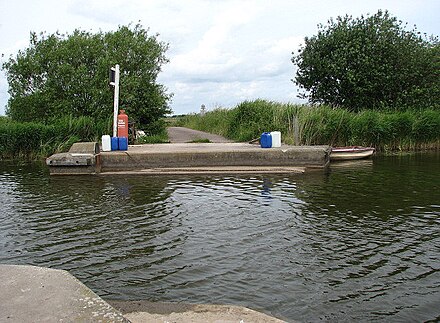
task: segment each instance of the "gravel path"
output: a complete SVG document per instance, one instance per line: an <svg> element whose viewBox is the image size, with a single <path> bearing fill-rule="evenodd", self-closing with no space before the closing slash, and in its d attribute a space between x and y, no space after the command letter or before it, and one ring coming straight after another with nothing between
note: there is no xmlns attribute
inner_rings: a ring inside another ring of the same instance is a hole
<svg viewBox="0 0 440 323"><path fill-rule="evenodd" d="M196 140L204 139L208 139L214 143L227 143L232 141L221 136L200 131L182 127L168 127L167 130L169 139L171 143L185 143L190 142Z"/></svg>

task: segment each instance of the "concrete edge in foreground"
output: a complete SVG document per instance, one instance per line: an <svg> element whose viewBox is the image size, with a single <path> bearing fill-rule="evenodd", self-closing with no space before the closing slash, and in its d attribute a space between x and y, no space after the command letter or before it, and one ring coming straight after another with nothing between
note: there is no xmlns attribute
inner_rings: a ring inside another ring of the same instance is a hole
<svg viewBox="0 0 440 323"><path fill-rule="evenodd" d="M123 302L117 301L105 301L67 271L26 265L0 265L0 322L139 322L271 322L278 323L283 321L265 314L241 306L168 303L154 303L146 301Z"/></svg>
<svg viewBox="0 0 440 323"><path fill-rule="evenodd" d="M109 301L110 304L123 313L125 317L133 323L150 322L154 323L173 322L233 322L237 323L241 322L272 323L281 323L285 321L271 316L245 307L230 305L212 305L164 302L134 301Z"/></svg>
<svg viewBox="0 0 440 323"><path fill-rule="evenodd" d="M0 322L53 322L57 321L72 322L129 322L123 315L112 307L76 278L66 271L26 265L0 265Z"/></svg>

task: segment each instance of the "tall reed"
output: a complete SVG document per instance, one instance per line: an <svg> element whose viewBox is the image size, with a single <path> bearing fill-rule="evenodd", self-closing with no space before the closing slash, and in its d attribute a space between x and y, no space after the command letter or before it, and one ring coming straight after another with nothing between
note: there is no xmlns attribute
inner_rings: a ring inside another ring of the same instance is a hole
<svg viewBox="0 0 440 323"><path fill-rule="evenodd" d="M208 132L217 134L223 136L228 136L228 128L231 123L233 114L233 110L222 108L216 108L216 109L207 113L203 115L195 114L190 114L180 117L173 123L177 126L184 126L190 128Z"/></svg>
<svg viewBox="0 0 440 323"><path fill-rule="evenodd" d="M259 100L242 102L232 109L216 109L207 113L203 116L195 114L180 118L179 125L222 135L236 141L249 141L259 137L263 131L281 131L283 142L287 144L300 145L321 145L342 146L357 145L372 146L379 150L414 150L430 148L440 149L440 111L436 110L380 111L367 110L357 113L325 106L301 105Z"/></svg>
<svg viewBox="0 0 440 323"><path fill-rule="evenodd" d="M14 122L7 118L0 119L0 159L21 158L33 158L46 157L54 153L68 150L74 142L83 141L96 141L100 140L102 134L111 133L112 120L106 120L97 121L89 117L81 117L77 118L69 117L55 120L49 124L33 123L22 123Z"/></svg>

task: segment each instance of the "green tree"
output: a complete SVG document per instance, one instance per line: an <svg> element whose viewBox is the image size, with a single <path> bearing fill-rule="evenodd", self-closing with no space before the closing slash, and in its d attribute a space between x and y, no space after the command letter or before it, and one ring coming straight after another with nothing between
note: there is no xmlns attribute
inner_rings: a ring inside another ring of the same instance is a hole
<svg viewBox="0 0 440 323"><path fill-rule="evenodd" d="M299 96L307 99L312 103L321 103L348 108L353 111L365 109L390 108L398 109L415 108L438 108L440 103L440 49L437 37L423 35L415 29L407 31L405 25L387 12L379 11L374 15L355 19L350 16L339 17L335 20L330 19L327 25L318 25L318 34L305 39L305 43L291 61L298 66L295 82L303 91Z"/></svg>
<svg viewBox="0 0 440 323"><path fill-rule="evenodd" d="M154 123L166 114L171 112L168 103L171 98L163 85L157 83L157 77L163 64L169 62L165 56L168 45L157 40L157 35L152 36L139 24L135 26L120 26L117 31L105 33L101 32L94 34L76 29L72 34L63 35L58 33L48 35L31 33L29 48L23 50L3 64L8 80L10 97L6 113L13 119L19 121L36 121L47 122L66 115L77 117L82 116L89 116L99 119L111 118L113 111L113 88L109 86L109 67L119 64L121 69L120 88L120 107L126 110L129 117L144 126Z"/></svg>

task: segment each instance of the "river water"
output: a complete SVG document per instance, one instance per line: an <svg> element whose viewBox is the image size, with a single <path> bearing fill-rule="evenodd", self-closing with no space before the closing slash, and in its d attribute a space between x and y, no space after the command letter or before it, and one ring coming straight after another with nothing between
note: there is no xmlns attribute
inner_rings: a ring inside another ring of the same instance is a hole
<svg viewBox="0 0 440 323"><path fill-rule="evenodd" d="M44 165L0 162L0 264L29 264L68 270L105 299L163 301L243 305L287 320L312 321L374 321L391 322L440 320L440 153L397 156L376 157L372 160L334 164L329 170L301 175L130 176L104 176L50 177Z"/></svg>

